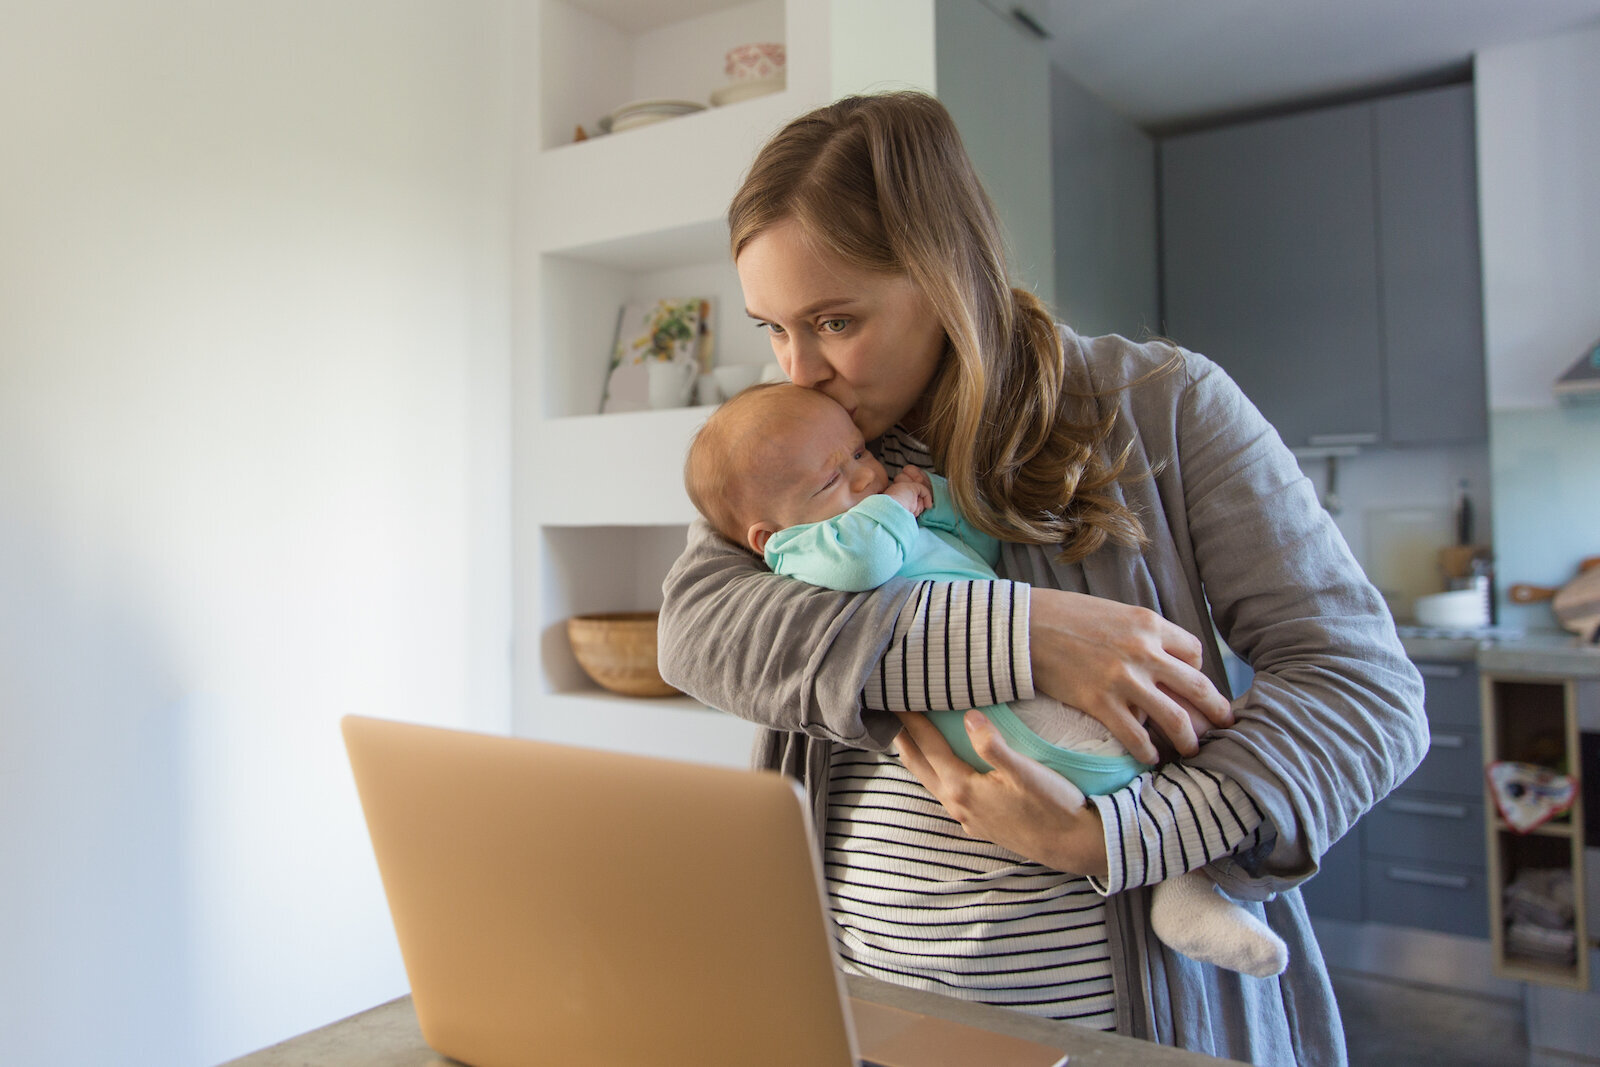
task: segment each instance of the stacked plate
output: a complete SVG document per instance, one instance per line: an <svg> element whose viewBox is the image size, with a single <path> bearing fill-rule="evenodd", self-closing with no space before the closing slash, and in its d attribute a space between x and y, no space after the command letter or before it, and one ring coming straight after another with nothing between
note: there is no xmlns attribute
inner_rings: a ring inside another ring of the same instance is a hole
<svg viewBox="0 0 1600 1067"><path fill-rule="evenodd" d="M710 100L713 105L722 106L784 90L785 86L785 76L781 72L774 76L764 78L735 81L711 93Z"/></svg>
<svg viewBox="0 0 1600 1067"><path fill-rule="evenodd" d="M599 121L602 130L613 133L704 110L707 106L696 102L680 100L642 100L623 105Z"/></svg>

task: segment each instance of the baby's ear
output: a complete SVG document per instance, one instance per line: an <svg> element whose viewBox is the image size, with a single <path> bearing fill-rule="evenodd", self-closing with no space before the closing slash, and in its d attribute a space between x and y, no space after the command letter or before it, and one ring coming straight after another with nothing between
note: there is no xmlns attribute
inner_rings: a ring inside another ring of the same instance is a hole
<svg viewBox="0 0 1600 1067"><path fill-rule="evenodd" d="M778 528L774 523L763 521L751 525L748 530L746 544L759 556L764 556L765 546L773 533L777 532Z"/></svg>

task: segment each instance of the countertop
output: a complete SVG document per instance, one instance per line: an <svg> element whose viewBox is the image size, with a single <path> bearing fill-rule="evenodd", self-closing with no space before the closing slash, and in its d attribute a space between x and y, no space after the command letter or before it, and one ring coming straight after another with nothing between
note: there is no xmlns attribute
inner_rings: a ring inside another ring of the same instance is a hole
<svg viewBox="0 0 1600 1067"><path fill-rule="evenodd" d="M850 976L847 980L851 995L886 1005L936 1015L1037 1041L1070 1053L1069 1067L1200 1067L1233 1062L987 1006L903 988L869 978ZM445 1067L456 1062L434 1053L423 1040L409 996L401 998L233 1061L224 1067Z"/></svg>
<svg viewBox="0 0 1600 1067"><path fill-rule="evenodd" d="M1475 662L1481 670L1590 679L1600 679L1600 645L1582 645L1575 635L1562 631L1531 631L1510 636L1451 637L1414 627L1400 627L1401 641L1408 655L1415 660Z"/></svg>

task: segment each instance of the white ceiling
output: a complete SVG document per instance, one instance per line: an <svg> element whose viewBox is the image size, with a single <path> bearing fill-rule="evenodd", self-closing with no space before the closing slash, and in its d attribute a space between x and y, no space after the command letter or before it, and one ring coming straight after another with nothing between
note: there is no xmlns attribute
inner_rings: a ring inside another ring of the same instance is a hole
<svg viewBox="0 0 1600 1067"><path fill-rule="evenodd" d="M1036 0L1027 7L1044 13L1052 62L1130 121L1147 128L1171 128L1216 117L1353 94L1367 89L1422 82L1452 70L1465 70L1472 54L1487 47L1536 38L1600 20L1600 0Z"/></svg>

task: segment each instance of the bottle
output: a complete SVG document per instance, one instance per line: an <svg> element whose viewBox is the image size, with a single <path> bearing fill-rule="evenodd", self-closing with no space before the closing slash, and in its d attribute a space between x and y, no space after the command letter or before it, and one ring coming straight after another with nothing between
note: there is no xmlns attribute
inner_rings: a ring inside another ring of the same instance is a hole
<svg viewBox="0 0 1600 1067"><path fill-rule="evenodd" d="M1455 513L1456 543L1463 546L1472 544L1472 540L1474 520L1472 503L1468 491L1468 480L1464 478L1459 481Z"/></svg>

